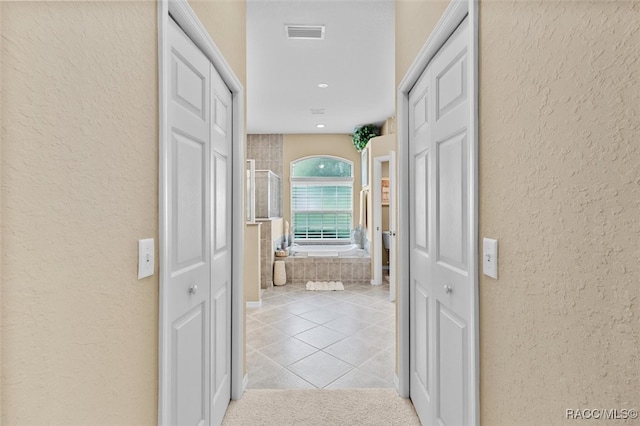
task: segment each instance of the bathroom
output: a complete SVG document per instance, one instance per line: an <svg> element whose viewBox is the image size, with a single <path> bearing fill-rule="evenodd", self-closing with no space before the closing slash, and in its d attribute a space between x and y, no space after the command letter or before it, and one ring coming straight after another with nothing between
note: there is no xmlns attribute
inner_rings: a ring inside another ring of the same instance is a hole
<svg viewBox="0 0 640 426"><path fill-rule="evenodd" d="M247 160L253 163L256 190L255 200L251 199L251 191L247 191L247 206L255 205L255 221L249 211L248 216L246 247L260 247L259 289L264 290L273 286L273 265L276 260L281 260L285 263L287 283L298 283L313 281L340 281L347 285L353 283L370 283L372 275L369 236L366 229L366 205L362 208L361 154L354 148L349 135L254 135L247 136ZM349 182L349 200L345 205L350 211L347 219L340 217L342 228L339 235L334 235L331 242L315 240L312 245L299 235L293 235L295 222L292 218L291 192L292 182L291 170L298 160L319 156L346 163L351 167ZM276 250L286 248L287 257L278 258ZM254 287L248 293L260 297ZM348 236L343 233L348 220ZM270 197L271 208L266 205ZM260 302L255 297L251 302ZM260 227L259 232L251 228ZM285 232L287 225L291 230ZM271 185L265 184L270 179Z"/></svg>
<svg viewBox="0 0 640 426"><path fill-rule="evenodd" d="M254 200L248 190L247 205L256 205L254 212L248 211L245 239L245 296L248 388L274 389L393 388L394 366L395 366L395 304L392 302L389 280L375 282L372 255L381 250L385 254L381 234L373 229L376 213L384 223L389 207L370 193L375 189L383 191L373 184L374 156L388 151L396 135L388 133L393 127L385 122L382 132L385 135L371 140L365 154L354 149L351 135L247 135L247 161L253 165L256 193ZM344 225L331 228L321 236L334 240L329 244L318 239L317 226L304 226L299 206L317 201L310 201L300 195L315 195L304 186L308 184L308 174L300 172L305 168L329 169L336 164L343 168L343 177L331 177L329 184L341 201L336 202L336 207L349 207L348 221L335 219L335 223ZM341 282L344 291L305 291L306 282ZM282 207L261 205L270 193L275 205L281 200ZM284 286L274 267L277 261L284 271ZM382 177L388 177L388 167L383 167ZM386 259L376 262L382 267L388 265ZM258 180L271 181L270 189ZM273 200L273 194L280 194L280 200ZM311 244L303 238L313 236Z"/></svg>

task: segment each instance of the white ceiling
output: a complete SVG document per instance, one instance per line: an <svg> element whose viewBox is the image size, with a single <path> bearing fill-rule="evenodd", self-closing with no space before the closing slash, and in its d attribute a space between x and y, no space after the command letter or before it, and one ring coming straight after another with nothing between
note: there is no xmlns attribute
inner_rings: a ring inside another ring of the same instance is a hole
<svg viewBox="0 0 640 426"><path fill-rule="evenodd" d="M394 0L247 0L247 132L253 134L280 133L352 133L355 126L381 122L394 114L395 57L394 48ZM291 40L286 38L285 24L322 25L326 27L324 40ZM313 115L310 109L325 109L324 115ZM326 124L324 129L316 129L316 124ZM323 89L318 87L319 82L330 86Z"/></svg>

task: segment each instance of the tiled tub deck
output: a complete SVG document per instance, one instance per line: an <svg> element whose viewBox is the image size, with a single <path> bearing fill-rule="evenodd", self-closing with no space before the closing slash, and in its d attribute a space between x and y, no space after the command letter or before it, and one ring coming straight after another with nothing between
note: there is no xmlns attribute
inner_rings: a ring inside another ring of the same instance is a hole
<svg viewBox="0 0 640 426"><path fill-rule="evenodd" d="M287 279L287 283L300 284L310 281L340 281L346 284L355 284L370 283L371 277L371 261L370 257L302 257L291 256L283 258L275 257L274 261L283 260L285 263L285 268Z"/></svg>

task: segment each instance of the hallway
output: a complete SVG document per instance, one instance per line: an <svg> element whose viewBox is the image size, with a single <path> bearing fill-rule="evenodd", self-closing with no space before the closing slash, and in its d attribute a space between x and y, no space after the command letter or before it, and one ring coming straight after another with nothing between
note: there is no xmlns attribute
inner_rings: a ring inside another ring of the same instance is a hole
<svg viewBox="0 0 640 426"><path fill-rule="evenodd" d="M306 291L303 284L290 284L265 290L262 307L257 309L247 309L247 362L249 378L248 389L326 389L349 388L395 388L393 383L395 360L395 305L388 301L389 285L375 286L364 283L345 286L345 291L318 292Z"/></svg>

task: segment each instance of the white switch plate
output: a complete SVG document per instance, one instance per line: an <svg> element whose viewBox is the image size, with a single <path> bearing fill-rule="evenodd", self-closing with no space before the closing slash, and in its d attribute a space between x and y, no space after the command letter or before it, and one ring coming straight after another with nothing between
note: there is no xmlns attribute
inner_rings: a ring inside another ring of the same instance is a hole
<svg viewBox="0 0 640 426"><path fill-rule="evenodd" d="M483 274L496 279L498 278L498 241L494 239L484 238L483 241Z"/></svg>
<svg viewBox="0 0 640 426"><path fill-rule="evenodd" d="M154 238L146 239L139 240L139 248L138 271L138 279L140 279L154 275Z"/></svg>

